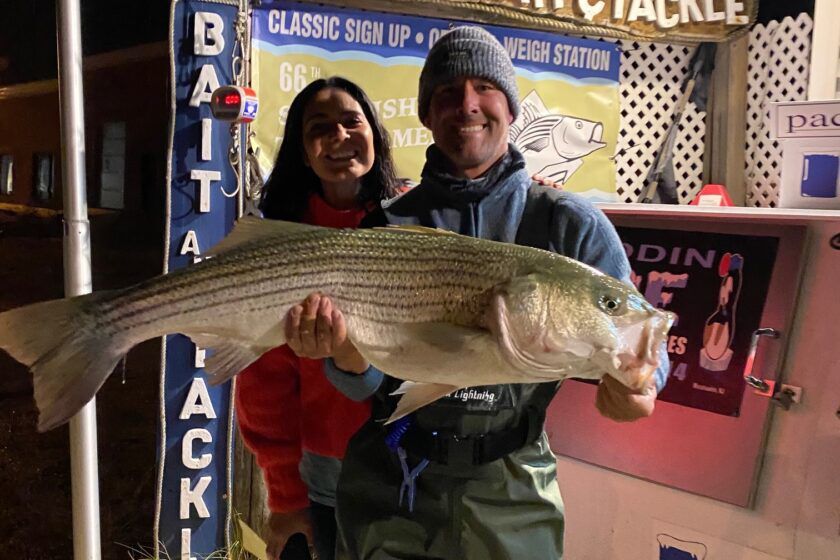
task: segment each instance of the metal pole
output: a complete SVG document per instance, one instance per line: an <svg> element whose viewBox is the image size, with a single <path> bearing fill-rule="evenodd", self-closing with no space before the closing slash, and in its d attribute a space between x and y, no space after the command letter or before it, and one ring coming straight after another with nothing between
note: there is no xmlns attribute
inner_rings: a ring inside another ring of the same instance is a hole
<svg viewBox="0 0 840 560"><path fill-rule="evenodd" d="M83 86L80 10L79 0L60 0L57 4L57 28L60 114L61 120L64 224L64 279L65 297L91 293L90 241L89 224L87 216ZM70 442L72 489L74 550L74 560L97 560L101 559L97 449L97 433L95 399L93 399L70 421Z"/></svg>

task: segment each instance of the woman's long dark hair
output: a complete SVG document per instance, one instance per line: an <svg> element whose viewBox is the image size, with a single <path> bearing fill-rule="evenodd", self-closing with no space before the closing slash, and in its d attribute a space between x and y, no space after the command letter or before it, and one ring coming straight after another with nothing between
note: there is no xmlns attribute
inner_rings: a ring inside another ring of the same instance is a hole
<svg viewBox="0 0 840 560"><path fill-rule="evenodd" d="M293 100L288 112L283 138L275 163L268 180L262 190L260 207L265 217L290 221L300 221L307 207L310 193L322 193L321 181L307 164L303 147L303 114L308 103L320 91L327 88L335 88L345 92L358 102L373 132L374 163L370 171L362 177L357 203L362 207L396 195L398 183L391 153L389 136L378 117L371 101L360 87L346 79L336 76L314 81L305 87Z"/></svg>

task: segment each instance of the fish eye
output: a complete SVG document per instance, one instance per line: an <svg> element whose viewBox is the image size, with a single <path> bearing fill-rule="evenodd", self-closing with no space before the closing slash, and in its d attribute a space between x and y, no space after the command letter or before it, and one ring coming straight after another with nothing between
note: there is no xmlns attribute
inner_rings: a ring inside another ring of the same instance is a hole
<svg viewBox="0 0 840 560"><path fill-rule="evenodd" d="M580 121L575 121L575 126L577 129L581 129L583 126L582 122Z"/></svg>
<svg viewBox="0 0 840 560"><path fill-rule="evenodd" d="M610 315L618 315L622 313L624 309L624 302L620 296L609 294L604 294L599 297L598 302L598 306L606 313Z"/></svg>

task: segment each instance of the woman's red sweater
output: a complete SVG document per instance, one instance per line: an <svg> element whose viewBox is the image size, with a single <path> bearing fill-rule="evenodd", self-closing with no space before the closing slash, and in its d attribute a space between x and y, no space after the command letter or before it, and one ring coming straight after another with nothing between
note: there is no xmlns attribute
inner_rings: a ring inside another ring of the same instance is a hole
<svg viewBox="0 0 840 560"><path fill-rule="evenodd" d="M247 447L251 450L263 472L268 494L268 503L270 511L283 512L301 509L309 505L308 493L298 469L303 450L327 457L342 458L349 439L370 416L370 402L354 402L333 387L323 374L323 361L297 357L287 345L268 351L239 375L235 399L240 432ZM367 212L363 210L337 210L331 207L319 196L313 194L302 222L329 227L357 227Z"/></svg>

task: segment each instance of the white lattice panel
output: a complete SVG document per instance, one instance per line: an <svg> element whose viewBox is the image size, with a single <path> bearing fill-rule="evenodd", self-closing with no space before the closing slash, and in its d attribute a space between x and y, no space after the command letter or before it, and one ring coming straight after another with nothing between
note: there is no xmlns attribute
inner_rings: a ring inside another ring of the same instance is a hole
<svg viewBox="0 0 840 560"><path fill-rule="evenodd" d="M781 22L773 21L765 25L756 25L750 33L748 56L748 70L746 156L746 185L747 205L769 207L775 207L778 202L778 191L781 179L782 150L777 141L769 139L769 103L773 101L793 101L806 99L807 95L813 20L807 13L802 13L795 20L789 17L784 18Z"/></svg>
<svg viewBox="0 0 840 560"><path fill-rule="evenodd" d="M619 201L637 202L647 185L645 180L673 120L674 108L681 95L681 88L694 47L660 43L639 43L631 41L620 41L622 55L620 72L621 122L616 160L617 168L617 190ZM680 203L688 203L702 184L703 156L705 149L705 112L698 112L693 103L688 103L683 113L674 150L674 167Z"/></svg>

